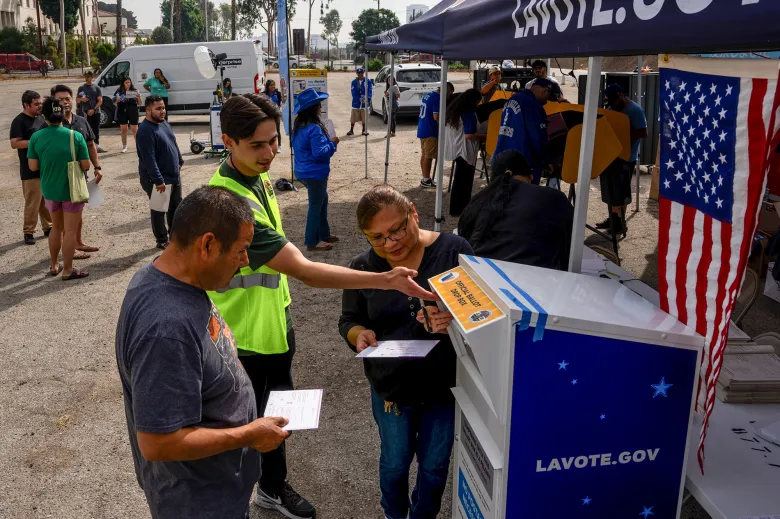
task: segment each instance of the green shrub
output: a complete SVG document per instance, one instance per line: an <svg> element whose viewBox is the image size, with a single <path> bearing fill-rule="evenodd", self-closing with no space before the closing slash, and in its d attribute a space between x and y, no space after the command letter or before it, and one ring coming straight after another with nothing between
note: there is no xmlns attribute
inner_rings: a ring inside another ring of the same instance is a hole
<svg viewBox="0 0 780 519"><path fill-rule="evenodd" d="M448 69L451 71L458 71L467 70L466 66L460 63L453 63L449 65Z"/></svg>
<svg viewBox="0 0 780 519"><path fill-rule="evenodd" d="M377 71L381 70L384 66L384 65L383 61L377 58L374 58L368 62L368 70L371 71Z"/></svg>
<svg viewBox="0 0 780 519"><path fill-rule="evenodd" d="M114 45L110 43L101 43L95 47L95 54L98 60L100 67L104 68L109 65L112 60L116 57L116 49Z"/></svg>

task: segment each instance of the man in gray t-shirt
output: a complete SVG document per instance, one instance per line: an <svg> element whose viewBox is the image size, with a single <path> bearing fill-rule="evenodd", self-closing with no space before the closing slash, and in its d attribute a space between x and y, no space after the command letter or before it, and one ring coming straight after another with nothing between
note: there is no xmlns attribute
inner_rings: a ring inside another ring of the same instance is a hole
<svg viewBox="0 0 780 519"><path fill-rule="evenodd" d="M93 84L93 74L90 70L85 73L85 84L80 86L77 91L76 97L76 101L78 108L78 114L86 118L91 128L94 135L94 139L97 149L101 153L106 151L99 146L100 120L100 115L102 103L102 92L99 86Z"/></svg>
<svg viewBox="0 0 780 519"><path fill-rule="evenodd" d="M250 496L260 470L259 453L276 449L290 433L279 429L287 423L283 418L257 418L253 387L239 361L233 334L205 292L227 286L236 270L248 264L246 251L254 234L254 216L246 200L221 187L201 187L182 201L174 219L170 245L162 255L133 275L123 302L116 331L116 358L122 385L130 444L138 482L145 493L153 519L203 518L208 519L247 519Z"/></svg>

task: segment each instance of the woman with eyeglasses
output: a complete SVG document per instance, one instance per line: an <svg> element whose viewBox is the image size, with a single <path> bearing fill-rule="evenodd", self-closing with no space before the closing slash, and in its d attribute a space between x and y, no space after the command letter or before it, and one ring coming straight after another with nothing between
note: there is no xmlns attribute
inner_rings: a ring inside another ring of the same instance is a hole
<svg viewBox="0 0 780 519"><path fill-rule="evenodd" d="M364 370L369 381L373 415L378 426L381 444L379 468L382 506L387 519L434 519L439 511L447 477L454 432L454 399L449 389L455 385L456 355L446 330L453 316L445 311L439 311L434 302L425 302L428 325L422 313L421 301L398 292L369 290L344 290L339 330L351 349L358 352L377 345L377 341L433 339L440 341L425 358L381 359L364 359ZM473 254L470 245L462 237L420 229L417 210L405 195L388 185L380 185L373 188L360 199L357 209L358 226L371 247L351 261L350 268L371 272L387 272L400 265L418 271L415 281L428 288L428 279L457 266L459 254ZM408 486L410 466L416 455L418 461L417 480L410 499Z"/></svg>

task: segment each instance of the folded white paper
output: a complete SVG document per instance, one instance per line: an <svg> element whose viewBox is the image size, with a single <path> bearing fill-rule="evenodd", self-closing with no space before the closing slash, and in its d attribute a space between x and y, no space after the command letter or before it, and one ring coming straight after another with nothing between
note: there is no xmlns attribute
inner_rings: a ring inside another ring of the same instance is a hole
<svg viewBox="0 0 780 519"><path fill-rule="evenodd" d="M329 136L331 139L336 136L336 133L334 124L332 120L328 118L327 123L327 128Z"/></svg>
<svg viewBox="0 0 780 519"><path fill-rule="evenodd" d="M406 341L378 341L376 347L370 347L365 349L355 357L362 358L424 358L440 340L408 340Z"/></svg>
<svg viewBox="0 0 780 519"><path fill-rule="evenodd" d="M96 183L96 179L93 178L87 182L87 186L89 195L88 208L95 209L101 206L104 200L104 195L101 188L99 184Z"/></svg>
<svg viewBox="0 0 780 519"><path fill-rule="evenodd" d="M310 390L271 391L268 400L264 414L267 417L284 417L290 421L283 429L288 431L297 430L318 429L323 389Z"/></svg>
<svg viewBox="0 0 780 519"><path fill-rule="evenodd" d="M154 185L149 201L150 210L161 212L167 212L169 205L172 189L172 185L166 184L164 192L159 192Z"/></svg>

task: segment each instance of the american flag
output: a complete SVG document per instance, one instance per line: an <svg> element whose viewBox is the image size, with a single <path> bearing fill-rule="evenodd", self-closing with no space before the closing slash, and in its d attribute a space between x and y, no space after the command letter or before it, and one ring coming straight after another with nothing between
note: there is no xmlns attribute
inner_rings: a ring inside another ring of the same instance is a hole
<svg viewBox="0 0 780 519"><path fill-rule="evenodd" d="M769 144L777 134L780 102L777 65L757 64L752 60L720 60L672 57L660 72L661 116L661 135L659 209L659 290L662 308L706 338L698 387L699 410L704 416L698 450L698 461L703 472L705 438L716 395L716 385L721 369L731 315L744 275L766 181L770 151ZM757 69L764 72L764 77L756 76Z"/></svg>

